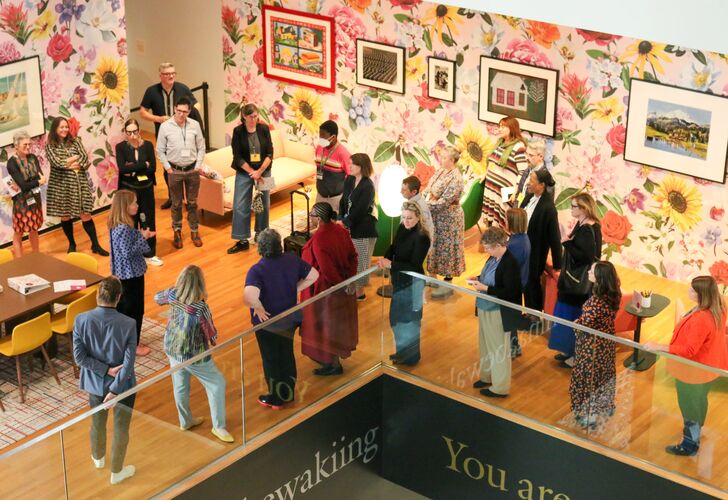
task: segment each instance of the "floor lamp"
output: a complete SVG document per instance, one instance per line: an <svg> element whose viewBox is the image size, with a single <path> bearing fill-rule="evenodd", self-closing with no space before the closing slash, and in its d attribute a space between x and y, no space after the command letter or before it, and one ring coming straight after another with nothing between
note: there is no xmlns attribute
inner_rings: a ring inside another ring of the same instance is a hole
<svg viewBox="0 0 728 500"><path fill-rule="evenodd" d="M401 193L402 182L406 176L406 171L400 164L393 164L386 167L379 176L378 187L378 196L380 205L385 215L393 219L390 225L390 236L389 243L392 244L394 238L395 228L398 224L396 218L401 216L402 205L405 200ZM377 290L377 294L384 297L392 297L392 287L390 283L380 286Z"/></svg>

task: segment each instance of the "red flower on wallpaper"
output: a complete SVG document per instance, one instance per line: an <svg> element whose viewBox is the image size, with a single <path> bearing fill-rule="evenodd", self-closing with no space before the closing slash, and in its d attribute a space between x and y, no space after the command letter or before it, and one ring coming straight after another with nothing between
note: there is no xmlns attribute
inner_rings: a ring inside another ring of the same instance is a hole
<svg viewBox="0 0 728 500"><path fill-rule="evenodd" d="M372 0L347 0L347 3L350 7L363 14L365 13L366 8L370 6Z"/></svg>
<svg viewBox="0 0 728 500"><path fill-rule="evenodd" d="M421 109L432 112L441 107L441 102L436 99L430 98L427 91L427 82L422 82L419 86L421 89L421 95L416 95L415 97Z"/></svg>
<svg viewBox="0 0 728 500"><path fill-rule="evenodd" d="M718 284L723 285L728 285L728 263L720 259L710 266L709 270L711 274Z"/></svg>
<svg viewBox="0 0 728 500"><path fill-rule="evenodd" d="M505 51L501 54L501 58L503 59L516 61L531 65L550 68L554 66L549 59L538 47L532 40L513 39L507 46Z"/></svg>
<svg viewBox="0 0 728 500"><path fill-rule="evenodd" d="M423 0L390 0L391 5L394 7L400 7L406 10L411 10L412 8L421 4Z"/></svg>
<svg viewBox="0 0 728 500"><path fill-rule="evenodd" d="M265 65L265 53L264 48L265 47L261 46L254 52L253 57L253 61L257 67L259 74L263 73Z"/></svg>
<svg viewBox="0 0 728 500"><path fill-rule="evenodd" d="M554 42L560 38L560 31L556 25L544 22L532 21L528 21L528 26L526 27L526 31L536 43L550 49Z"/></svg>
<svg viewBox="0 0 728 500"><path fill-rule="evenodd" d="M617 40L622 37L618 35L613 35L597 31L593 31L580 29L576 29L577 33L587 42L594 41L598 45L605 46L612 42Z"/></svg>
<svg viewBox="0 0 728 500"><path fill-rule="evenodd" d="M422 192L427 186L435 171L434 167L423 162L419 161L416 165L411 175L415 176L419 179L421 183L421 187L420 192Z"/></svg>
<svg viewBox="0 0 728 500"><path fill-rule="evenodd" d="M625 243L632 228L631 224L626 216L622 216L609 209L602 219L601 225L603 241L607 243L612 243L621 246Z"/></svg>
<svg viewBox="0 0 728 500"><path fill-rule="evenodd" d="M625 144L626 136L626 129L623 124L618 124L610 129L606 137L607 141L610 145L614 154L616 155L620 155L624 153Z"/></svg>
<svg viewBox="0 0 728 500"><path fill-rule="evenodd" d="M67 120L69 127L69 131L70 135L74 138L78 136L78 133L81 127L81 125L79 121L76 117L73 117Z"/></svg>
<svg viewBox="0 0 728 500"><path fill-rule="evenodd" d="M222 6L222 20L223 28L228 35L236 45L241 39L242 35L239 29L240 19L235 10L227 6Z"/></svg>
<svg viewBox="0 0 728 500"><path fill-rule="evenodd" d="M61 62L68 62L71 55L75 52L71 44L70 36L66 34L56 33L50 40L46 50L47 54L54 62L54 66Z"/></svg>

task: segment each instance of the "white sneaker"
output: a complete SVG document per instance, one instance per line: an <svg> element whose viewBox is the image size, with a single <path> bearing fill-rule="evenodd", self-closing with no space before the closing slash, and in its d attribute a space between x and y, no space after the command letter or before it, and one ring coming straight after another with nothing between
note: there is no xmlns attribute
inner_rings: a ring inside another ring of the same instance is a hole
<svg viewBox="0 0 728 500"><path fill-rule="evenodd" d="M155 255L153 257L145 259L147 263L147 264L158 267L163 265L164 263L162 259Z"/></svg>
<svg viewBox="0 0 728 500"><path fill-rule="evenodd" d="M128 465L123 467L121 471L117 473L111 473L111 478L110 480L111 484L118 484L127 479L131 477L135 474L135 467L132 465Z"/></svg>
<svg viewBox="0 0 728 500"><path fill-rule="evenodd" d="M92 455L92 460L95 466L95 468L100 469L104 468L105 466L105 457L99 458L101 459L95 459Z"/></svg>

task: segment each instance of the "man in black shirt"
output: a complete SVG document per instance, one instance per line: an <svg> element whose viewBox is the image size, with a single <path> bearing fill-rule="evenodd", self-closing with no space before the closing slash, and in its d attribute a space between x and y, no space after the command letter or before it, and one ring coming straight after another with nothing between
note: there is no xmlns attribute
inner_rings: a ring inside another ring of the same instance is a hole
<svg viewBox="0 0 728 500"><path fill-rule="evenodd" d="M140 104L140 114L143 119L153 122L155 126L155 136L158 136L160 124L171 118L174 113L174 103L182 96L187 96L195 107L198 103L188 86L175 81L176 73L174 65L168 62L164 62L159 65L160 82L147 88ZM169 209L171 205L169 190L168 174L164 170L164 180L168 187L168 200L161 205L161 209ZM202 128L201 120L191 114L190 118L197 120Z"/></svg>

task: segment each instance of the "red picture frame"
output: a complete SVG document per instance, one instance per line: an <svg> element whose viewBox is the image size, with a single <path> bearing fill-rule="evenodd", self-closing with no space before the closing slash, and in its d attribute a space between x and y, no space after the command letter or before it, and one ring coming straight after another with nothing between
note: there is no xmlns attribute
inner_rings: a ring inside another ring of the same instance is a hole
<svg viewBox="0 0 728 500"><path fill-rule="evenodd" d="M264 67L264 77L313 88L325 92L334 92L336 83L334 18L274 6L264 5L262 11L263 31Z"/></svg>

